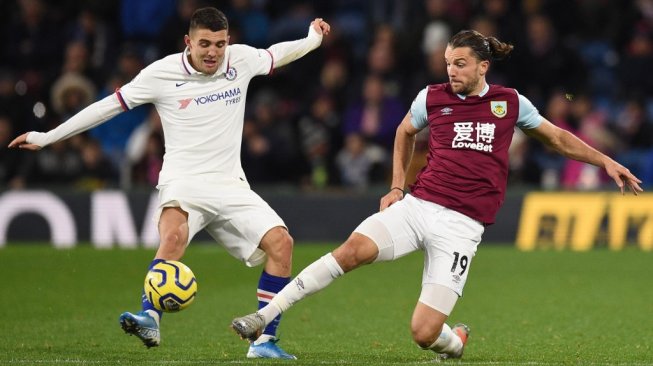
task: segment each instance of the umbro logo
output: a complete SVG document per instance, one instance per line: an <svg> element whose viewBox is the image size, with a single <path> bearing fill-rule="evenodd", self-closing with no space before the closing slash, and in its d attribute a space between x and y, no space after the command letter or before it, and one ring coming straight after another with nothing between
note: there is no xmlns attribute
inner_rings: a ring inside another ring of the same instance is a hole
<svg viewBox="0 0 653 366"><path fill-rule="evenodd" d="M303 282L301 279L302 278L297 278L295 281L297 288L301 291L305 289Z"/></svg>
<svg viewBox="0 0 653 366"><path fill-rule="evenodd" d="M182 83L178 83L174 84L177 86L175 87L179 87L184 85L189 82L183 82Z"/></svg>
<svg viewBox="0 0 653 366"><path fill-rule="evenodd" d="M439 111L443 114L441 115L451 115L453 111L453 109L448 107L446 107L442 109Z"/></svg>

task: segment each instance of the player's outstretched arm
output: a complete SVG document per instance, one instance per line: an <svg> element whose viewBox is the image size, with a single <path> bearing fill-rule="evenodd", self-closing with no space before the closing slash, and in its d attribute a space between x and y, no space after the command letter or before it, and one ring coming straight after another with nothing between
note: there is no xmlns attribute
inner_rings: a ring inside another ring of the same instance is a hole
<svg viewBox="0 0 653 366"><path fill-rule="evenodd" d="M65 122L54 129L45 133L32 131L23 134L15 138L8 146L10 148L19 148L31 150L38 150L48 145L65 139L94 127L122 112L122 108L117 96L113 94L88 106Z"/></svg>
<svg viewBox="0 0 653 366"><path fill-rule="evenodd" d="M588 163L603 168L606 172L616 183L623 195L626 186L636 195L644 190L638 185L643 182L632 174L628 169L604 154L588 145L570 132L556 126L544 118L542 122L537 128L523 130L527 135L536 138L562 155L568 158Z"/></svg>
<svg viewBox="0 0 653 366"><path fill-rule="evenodd" d="M273 58L273 67L277 68L285 65L302 57L319 46L324 35L328 35L330 32L330 25L321 18L317 18L310 24L307 37L299 40L279 43L272 45L268 49Z"/></svg>

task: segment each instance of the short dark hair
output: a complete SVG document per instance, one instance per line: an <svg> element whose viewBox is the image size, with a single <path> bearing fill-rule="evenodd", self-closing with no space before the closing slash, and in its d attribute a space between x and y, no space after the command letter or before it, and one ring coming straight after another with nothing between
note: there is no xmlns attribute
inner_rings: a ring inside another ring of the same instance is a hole
<svg viewBox="0 0 653 366"><path fill-rule="evenodd" d="M189 32L195 29L208 29L215 32L228 29L228 21L224 13L213 7L204 7L196 10L191 17L189 28Z"/></svg>
<svg viewBox="0 0 653 366"><path fill-rule="evenodd" d="M452 37L448 43L452 48L469 47L480 61L500 60L506 58L512 51L514 47L513 45L499 41L496 37L487 37L475 30L462 30Z"/></svg>

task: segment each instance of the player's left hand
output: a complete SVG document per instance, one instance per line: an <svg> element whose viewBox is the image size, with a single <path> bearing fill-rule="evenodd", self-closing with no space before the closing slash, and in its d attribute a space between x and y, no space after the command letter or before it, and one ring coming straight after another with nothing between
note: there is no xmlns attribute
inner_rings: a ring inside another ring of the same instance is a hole
<svg viewBox="0 0 653 366"><path fill-rule="evenodd" d="M398 189L392 189L383 197L382 198L380 204L380 211L382 211L393 204L403 199L404 195L403 191L402 191Z"/></svg>
<svg viewBox="0 0 653 366"><path fill-rule="evenodd" d="M311 25L318 34L323 35L328 35L330 32L330 25L321 18L316 18L315 20L311 22Z"/></svg>
<svg viewBox="0 0 653 366"><path fill-rule="evenodd" d="M23 149L32 150L36 151L41 149L41 146L35 144L31 144L27 142L27 137L30 132L26 132L19 136L9 143L8 148L18 148Z"/></svg>
<svg viewBox="0 0 653 366"><path fill-rule="evenodd" d="M637 196L639 192L643 192L643 189L638 185L643 182L631 173L628 169L623 166L615 161L610 159L611 160L605 163L605 168L606 172L616 183L620 189L622 194L624 194L626 185Z"/></svg>

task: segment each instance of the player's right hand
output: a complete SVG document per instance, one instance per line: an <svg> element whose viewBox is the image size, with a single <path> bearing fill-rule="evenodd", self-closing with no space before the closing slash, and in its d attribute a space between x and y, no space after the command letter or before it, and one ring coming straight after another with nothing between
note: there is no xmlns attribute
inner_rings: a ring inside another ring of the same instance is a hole
<svg viewBox="0 0 653 366"><path fill-rule="evenodd" d="M9 143L8 147L11 148L17 148L31 150L35 150L33 151L39 150L42 148L41 146L34 144L27 143L27 137L30 132L27 132L17 137L12 141Z"/></svg>
<svg viewBox="0 0 653 366"><path fill-rule="evenodd" d="M321 18L316 18L315 20L311 22L311 25L318 34L323 35L328 35L330 32L330 25Z"/></svg>
<svg viewBox="0 0 653 366"><path fill-rule="evenodd" d="M380 211L382 211L396 202L400 201L404 197L404 193L398 189L391 189L385 196L381 198L380 205Z"/></svg>
<svg viewBox="0 0 653 366"><path fill-rule="evenodd" d="M638 185L642 183L642 181L630 172L627 168L622 165L611 159L607 158L607 162L604 163L604 167L608 175L615 181L617 185L620 189L622 196L625 192L625 188L627 187L631 190L634 195L637 195L644 190Z"/></svg>

